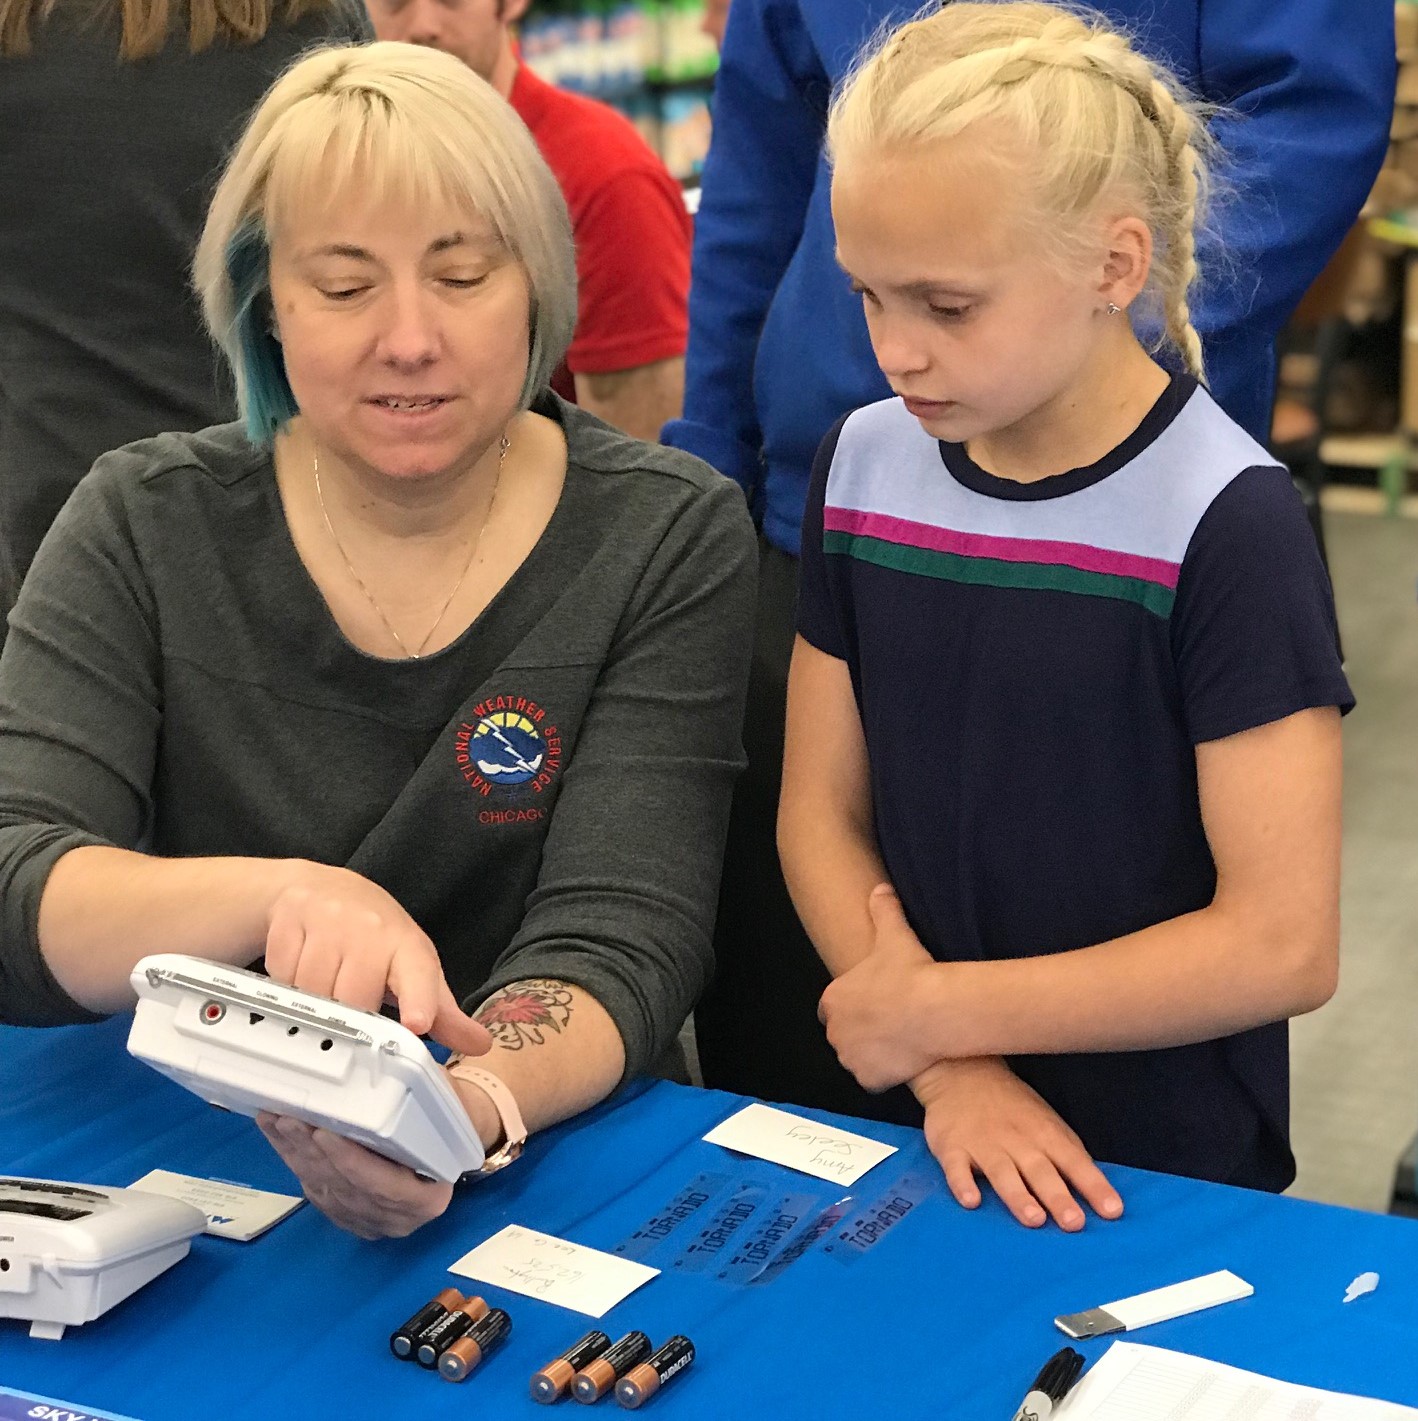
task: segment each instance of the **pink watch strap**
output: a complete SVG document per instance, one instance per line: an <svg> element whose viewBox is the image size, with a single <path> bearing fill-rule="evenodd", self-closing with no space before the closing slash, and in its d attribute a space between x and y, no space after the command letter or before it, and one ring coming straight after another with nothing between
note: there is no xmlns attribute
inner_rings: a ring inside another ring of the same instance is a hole
<svg viewBox="0 0 1418 1421"><path fill-rule="evenodd" d="M496 1075L465 1057L455 1056L446 1064L448 1075L477 1086L488 1095L502 1123L504 1138L503 1144L486 1158L481 1168L473 1175L485 1175L495 1173L515 1161L521 1154L527 1138L527 1131L514 1096L506 1084Z"/></svg>

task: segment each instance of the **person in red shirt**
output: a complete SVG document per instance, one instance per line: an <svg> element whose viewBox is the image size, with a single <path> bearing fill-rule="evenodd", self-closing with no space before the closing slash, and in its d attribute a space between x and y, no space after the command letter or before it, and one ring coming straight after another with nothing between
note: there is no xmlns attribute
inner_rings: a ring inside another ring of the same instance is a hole
<svg viewBox="0 0 1418 1421"><path fill-rule="evenodd" d="M570 214L576 243L579 293L577 328L564 365L552 383L558 393L635 437L655 441L663 424L681 414L687 325L691 224L679 186L630 122L608 105L549 86L518 60L509 28L525 13L531 0L369 0L369 13L379 38L435 47L462 60L503 95L523 119L562 189Z"/></svg>

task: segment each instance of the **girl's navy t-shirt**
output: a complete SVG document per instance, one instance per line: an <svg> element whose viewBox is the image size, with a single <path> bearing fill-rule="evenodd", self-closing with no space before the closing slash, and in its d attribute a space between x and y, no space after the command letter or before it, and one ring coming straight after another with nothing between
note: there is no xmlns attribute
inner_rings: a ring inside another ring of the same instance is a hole
<svg viewBox="0 0 1418 1421"><path fill-rule="evenodd" d="M808 642L849 665L868 748L878 846L919 938L940 961L1019 958L1092 946L1207 906L1217 879L1201 818L1194 747L1318 706L1353 707L1340 659L1332 593L1301 503L1287 474L1189 378L1177 375L1135 432L1098 463L1025 485L988 474L959 446L934 441L895 398L851 413L828 435L817 458L804 524L799 630ZM1279 1191L1290 1182L1287 1024L1279 1022L1208 1042L1156 1050L1010 1058L1014 1070L1052 1105L1100 1160Z"/></svg>

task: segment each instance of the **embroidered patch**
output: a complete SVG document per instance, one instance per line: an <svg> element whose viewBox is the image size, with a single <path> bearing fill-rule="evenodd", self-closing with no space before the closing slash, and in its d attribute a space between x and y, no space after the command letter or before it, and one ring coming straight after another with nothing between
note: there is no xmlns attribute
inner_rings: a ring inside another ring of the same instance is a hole
<svg viewBox="0 0 1418 1421"><path fill-rule="evenodd" d="M464 781L482 796L504 803L513 802L517 807L483 810L479 822L498 823L540 820L547 812L534 802L550 786L561 768L562 748L560 733L543 706L521 695L498 695L472 706L473 719L462 723L455 736L455 759Z"/></svg>

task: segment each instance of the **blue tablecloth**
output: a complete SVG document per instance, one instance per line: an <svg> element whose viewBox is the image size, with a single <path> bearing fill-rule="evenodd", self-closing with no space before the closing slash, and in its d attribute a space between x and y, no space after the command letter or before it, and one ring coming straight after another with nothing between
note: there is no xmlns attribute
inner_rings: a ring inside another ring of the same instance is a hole
<svg viewBox="0 0 1418 1421"><path fill-rule="evenodd" d="M387 1335L437 1290L460 1282L444 1270L471 1247L512 1221L609 1251L623 1246L692 1182L709 1174L716 1198L655 1244L644 1260L665 1271L600 1323L612 1335L641 1327L658 1343L677 1331L691 1335L700 1353L695 1366L649 1405L663 1417L927 1416L962 1421L1008 1419L1039 1364L1063 1342L1052 1317L1224 1267L1255 1285L1254 1298L1135 1333L1134 1337L1295 1381L1418 1405L1418 1224L1137 1171L1110 1170L1127 1204L1126 1218L1070 1236L1016 1226L993 1198L971 1215L944 1194L918 1133L879 1125L855 1126L901 1150L856 1185L854 1207L872 1205L914 1172L934 1189L866 1249L819 1242L784 1270L744 1282L753 1269L689 1247L740 1187L767 1210L787 1197L807 1220L843 1191L702 1142L701 1135L744 1103L737 1097L660 1083L636 1085L577 1121L534 1139L520 1165L458 1195L445 1217L405 1240L366 1243L340 1232L309 1206L249 1245L202 1236L185 1260L109 1313L54 1342L29 1339L24 1323L0 1320L0 1385L154 1421L391 1417L474 1407L534 1416L527 1377L595 1323L540 1301L478 1288L514 1316L512 1340L460 1387L392 1357ZM125 1020L51 1032L0 1029L0 1171L119 1186L157 1167L295 1193L294 1182L249 1121L213 1110L125 1055ZM1376 1293L1345 1306L1345 1286L1366 1269L1382 1275ZM1082 1345L1091 1360L1107 1346L1106 1339Z"/></svg>

